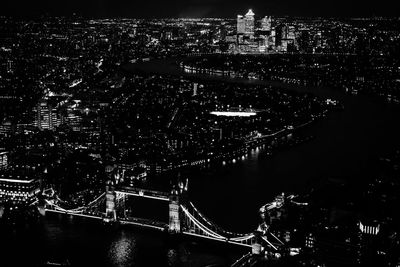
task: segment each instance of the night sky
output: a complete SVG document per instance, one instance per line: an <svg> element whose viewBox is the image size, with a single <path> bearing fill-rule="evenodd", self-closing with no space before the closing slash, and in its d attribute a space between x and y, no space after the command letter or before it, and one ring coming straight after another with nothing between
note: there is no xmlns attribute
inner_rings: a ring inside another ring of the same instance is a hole
<svg viewBox="0 0 400 267"><path fill-rule="evenodd" d="M400 12L396 7L397 0L363 0L302 0L255 0L251 1L241 0L144 0L140 1L134 0L18 0L3 0L0 6L0 15L24 17L34 17L46 14L51 16L56 15L70 15L73 13L86 17L99 17L155 18L174 17L216 17L235 18L236 14L240 14L245 13L248 8L252 8L257 15L272 15L342 17L381 16L400 16Z"/></svg>

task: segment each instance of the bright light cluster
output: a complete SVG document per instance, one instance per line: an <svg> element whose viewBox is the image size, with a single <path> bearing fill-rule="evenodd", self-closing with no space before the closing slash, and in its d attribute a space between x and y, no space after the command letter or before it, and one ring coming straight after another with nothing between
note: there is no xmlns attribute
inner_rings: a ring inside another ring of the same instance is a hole
<svg viewBox="0 0 400 267"><path fill-rule="evenodd" d="M212 111L214 112L210 112L210 114L218 116L222 116L239 117L246 117L255 116L256 114L256 112L239 112L221 111Z"/></svg>

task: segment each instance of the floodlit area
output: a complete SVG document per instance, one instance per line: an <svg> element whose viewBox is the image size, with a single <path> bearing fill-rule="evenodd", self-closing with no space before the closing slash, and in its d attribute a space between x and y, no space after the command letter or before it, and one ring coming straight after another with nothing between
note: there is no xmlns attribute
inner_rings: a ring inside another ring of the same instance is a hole
<svg viewBox="0 0 400 267"><path fill-rule="evenodd" d="M227 111L212 111L214 112L210 112L210 114L218 116L238 117L249 117L254 116L258 113L254 112L245 112Z"/></svg>

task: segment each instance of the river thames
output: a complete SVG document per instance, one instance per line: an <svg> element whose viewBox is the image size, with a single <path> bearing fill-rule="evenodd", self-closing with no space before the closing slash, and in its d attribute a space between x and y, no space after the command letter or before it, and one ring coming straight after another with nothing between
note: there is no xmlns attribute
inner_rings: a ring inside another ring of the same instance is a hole
<svg viewBox="0 0 400 267"><path fill-rule="evenodd" d="M331 179L350 181L356 181L375 175L378 158L400 147L400 107L383 103L366 96L354 96L326 88L289 86L281 85L298 91L311 92L319 97L339 100L344 106L344 110L330 112L327 117L302 129L302 134L315 136L315 138L305 143L276 152L270 157L266 157L263 148L255 149L243 160L193 173L189 177L189 195L191 200L201 212L223 228L238 232L252 232L257 226L259 208L283 191L302 193L324 180ZM0 266L31 266L33 261L38 266L47 261L69 261L72 266L222 266L227 265L246 251L198 241L171 242L167 237L160 233L125 227L116 229L106 228L96 221L69 218L64 216L51 216L36 224L10 228L0 227L2 243L0 253Z"/></svg>

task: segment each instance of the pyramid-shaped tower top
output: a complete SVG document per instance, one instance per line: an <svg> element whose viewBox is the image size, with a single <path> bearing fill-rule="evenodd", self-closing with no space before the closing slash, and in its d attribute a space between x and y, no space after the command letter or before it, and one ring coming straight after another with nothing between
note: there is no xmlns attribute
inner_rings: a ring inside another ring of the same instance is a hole
<svg viewBox="0 0 400 267"><path fill-rule="evenodd" d="M249 9L249 10L246 15L247 16L255 16L254 11L253 13L252 9Z"/></svg>

